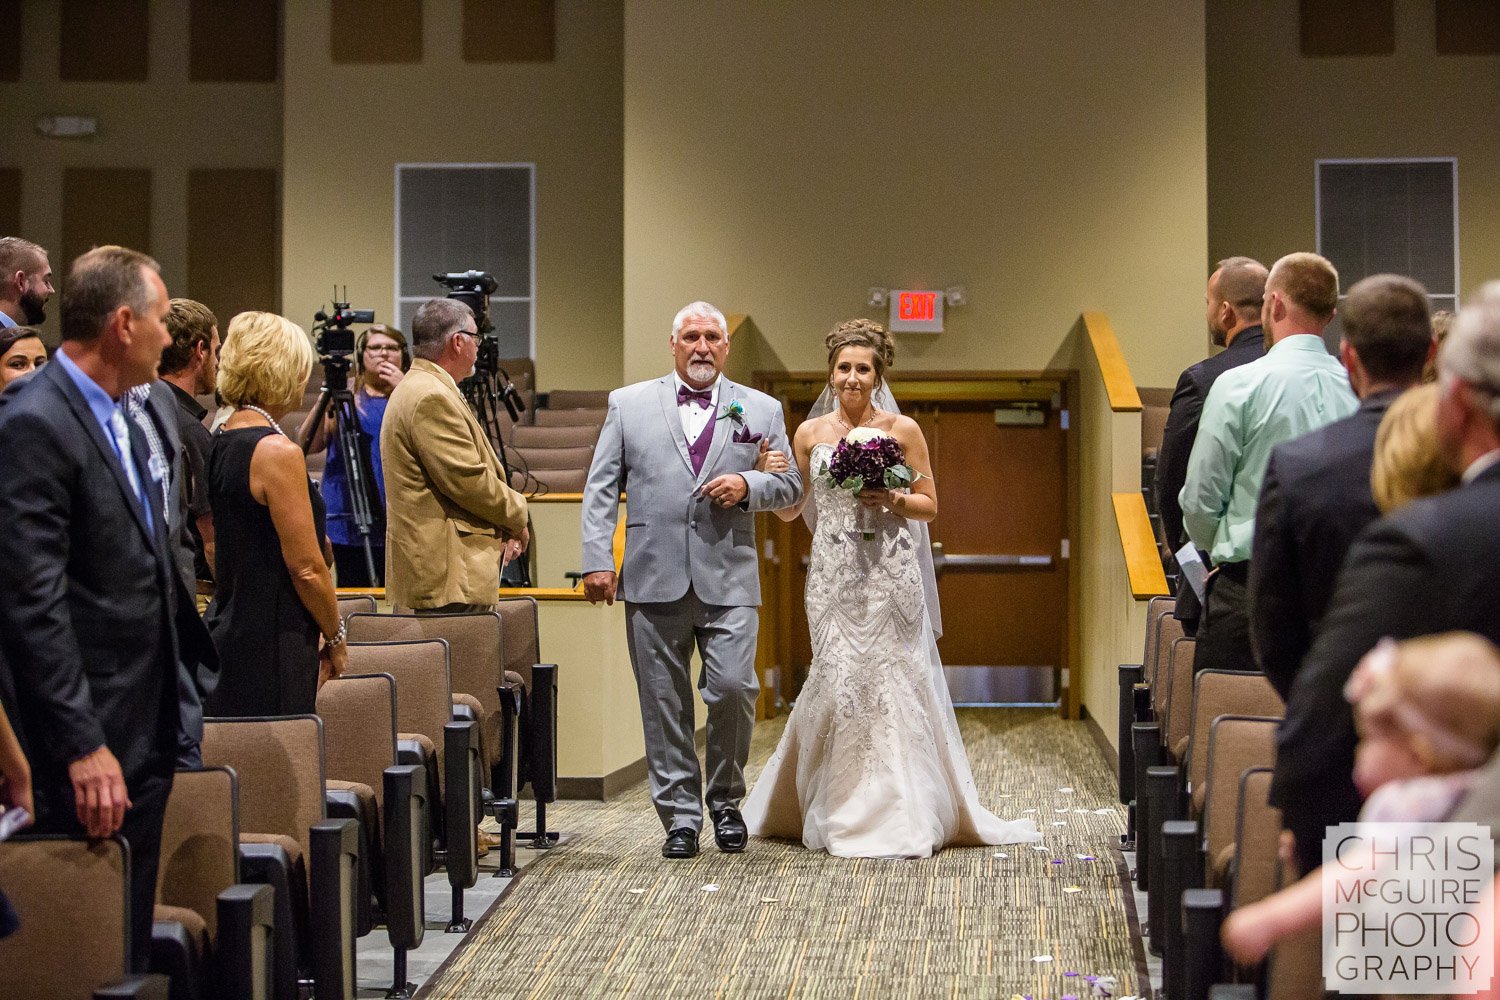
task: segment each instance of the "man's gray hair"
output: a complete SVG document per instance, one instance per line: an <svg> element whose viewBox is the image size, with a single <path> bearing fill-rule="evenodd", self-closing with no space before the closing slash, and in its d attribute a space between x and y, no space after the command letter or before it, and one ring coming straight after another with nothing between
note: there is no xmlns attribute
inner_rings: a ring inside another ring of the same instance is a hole
<svg viewBox="0 0 1500 1000"><path fill-rule="evenodd" d="M89 342L98 337L112 314L123 305L138 313L146 313L153 301L153 289L146 275L147 271L159 274L160 268L156 261L143 253L115 245L95 247L73 261L62 297L61 320L61 337L62 341Z"/></svg>
<svg viewBox="0 0 1500 1000"><path fill-rule="evenodd" d="M414 354L430 361L434 361L441 356L446 338L474 317L469 306L458 300L447 298L433 298L422 304L415 315L412 325L412 349Z"/></svg>
<svg viewBox="0 0 1500 1000"><path fill-rule="evenodd" d="M17 271L30 272L48 257L46 250L38 244L20 237L0 237L0 275L10 275Z"/></svg>
<svg viewBox="0 0 1500 1000"><path fill-rule="evenodd" d="M1500 427L1500 281L1489 281L1472 296L1459 313L1452 330L1443 342L1437 361L1438 370L1442 375L1460 380L1479 390L1486 397L1489 416Z"/></svg>
<svg viewBox="0 0 1500 1000"><path fill-rule="evenodd" d="M674 340L689 319L709 319L715 323L727 339L729 333L726 320L722 312L710 303L700 300L688 304L678 311L673 320L672 327L672 336Z"/></svg>

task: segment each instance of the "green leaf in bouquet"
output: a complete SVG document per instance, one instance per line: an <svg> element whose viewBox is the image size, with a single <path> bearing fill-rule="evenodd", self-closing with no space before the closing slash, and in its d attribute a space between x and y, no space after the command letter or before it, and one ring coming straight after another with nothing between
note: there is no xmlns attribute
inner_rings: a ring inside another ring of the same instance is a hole
<svg viewBox="0 0 1500 1000"><path fill-rule="evenodd" d="M913 484L920 475L908 465L896 465L884 471L884 486L889 489L906 488Z"/></svg>
<svg viewBox="0 0 1500 1000"><path fill-rule="evenodd" d="M840 487L851 492L858 492L864 488L864 479L858 476L850 476L839 484Z"/></svg>

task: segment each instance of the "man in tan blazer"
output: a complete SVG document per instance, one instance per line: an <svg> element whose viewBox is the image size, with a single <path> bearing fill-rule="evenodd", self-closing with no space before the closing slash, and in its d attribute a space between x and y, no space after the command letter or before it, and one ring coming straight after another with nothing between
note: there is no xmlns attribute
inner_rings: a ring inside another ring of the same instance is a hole
<svg viewBox="0 0 1500 1000"><path fill-rule="evenodd" d="M478 351L478 330L470 307L451 299L431 299L420 307L412 323L414 364L391 395L382 425L380 442L387 506L387 594L394 607L445 613L492 609L496 605L501 565L523 552L528 542L526 499L509 487L495 451L456 385L473 373Z"/></svg>

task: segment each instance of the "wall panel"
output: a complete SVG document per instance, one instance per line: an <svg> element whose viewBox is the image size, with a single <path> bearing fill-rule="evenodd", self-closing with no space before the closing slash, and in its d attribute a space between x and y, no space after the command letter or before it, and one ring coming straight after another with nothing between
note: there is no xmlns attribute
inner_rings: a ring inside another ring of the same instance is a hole
<svg viewBox="0 0 1500 1000"><path fill-rule="evenodd" d="M175 293L200 300L217 314L222 334L233 314L248 309L280 311L280 248L278 175L274 169L199 169L190 171L188 181L187 288ZM291 317L307 328L312 317Z"/></svg>
<svg viewBox="0 0 1500 1000"><path fill-rule="evenodd" d="M63 205L62 252L54 261L54 271L64 274L75 257L98 245L116 244L151 254L152 172L145 169L67 168L63 176Z"/></svg>
<svg viewBox="0 0 1500 1000"><path fill-rule="evenodd" d="M149 69L149 0L61 0L59 72L60 80L76 82L141 82L147 80Z"/></svg>

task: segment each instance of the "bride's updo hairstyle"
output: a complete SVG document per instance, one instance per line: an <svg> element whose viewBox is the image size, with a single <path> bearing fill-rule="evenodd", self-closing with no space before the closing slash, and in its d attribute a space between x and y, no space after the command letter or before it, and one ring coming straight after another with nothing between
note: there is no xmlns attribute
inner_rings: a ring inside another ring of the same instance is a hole
<svg viewBox="0 0 1500 1000"><path fill-rule="evenodd" d="M884 327L869 319L859 318L845 321L837 325L824 339L828 354L828 372L831 379L840 352L847 347L863 347L872 350L877 387L884 382L886 368L893 366L895 350L894 341Z"/></svg>

